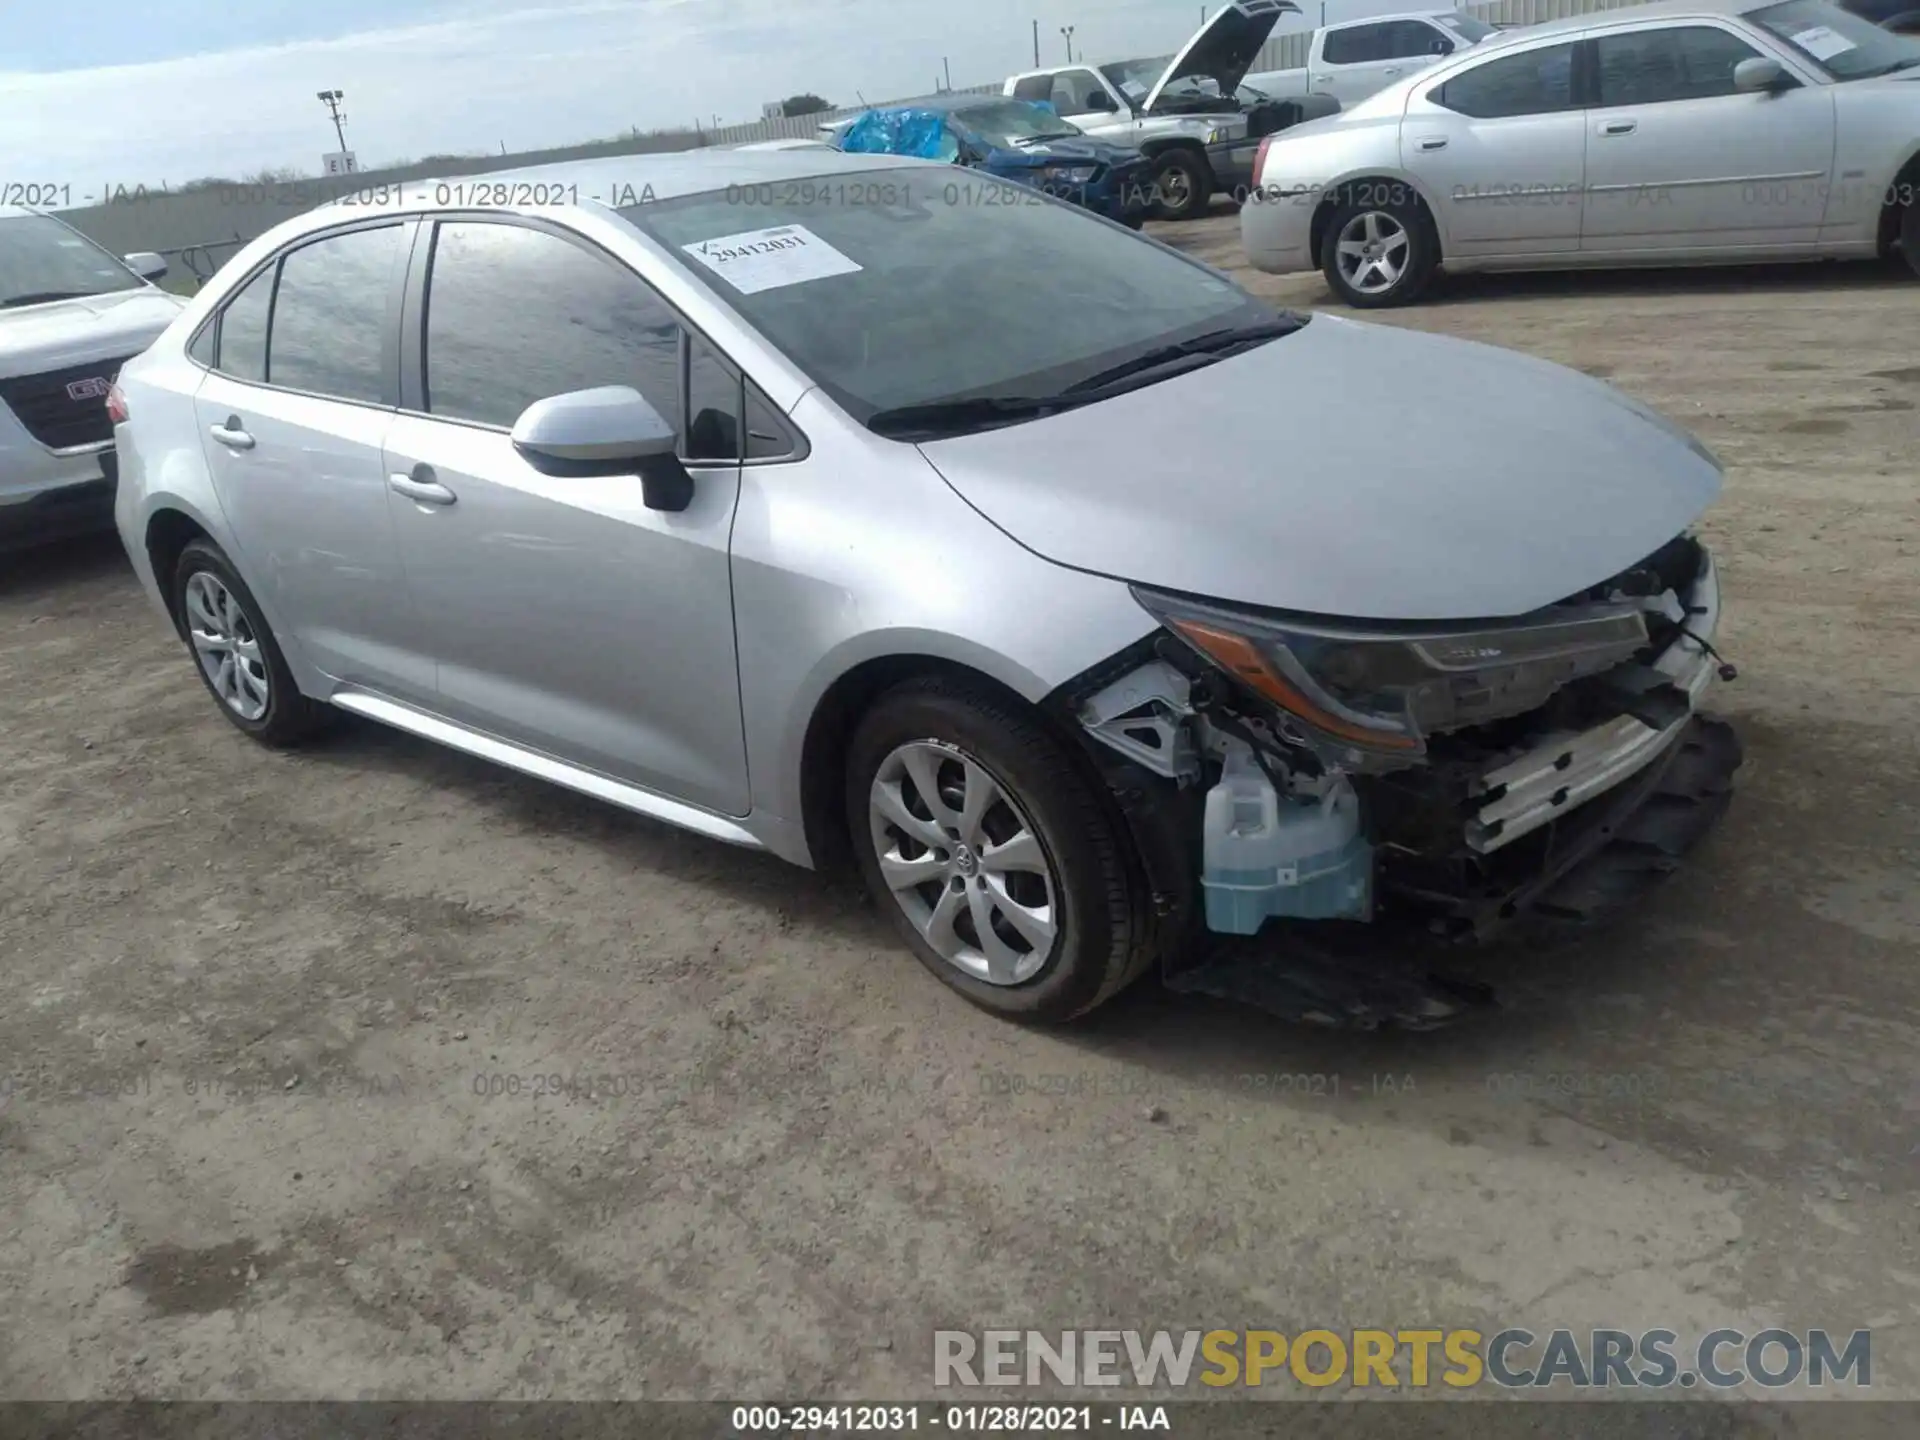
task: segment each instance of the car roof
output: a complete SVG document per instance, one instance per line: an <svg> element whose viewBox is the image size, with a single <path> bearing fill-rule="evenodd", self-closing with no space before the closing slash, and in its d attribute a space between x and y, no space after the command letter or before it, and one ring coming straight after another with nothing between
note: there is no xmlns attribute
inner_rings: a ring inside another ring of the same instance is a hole
<svg viewBox="0 0 1920 1440"><path fill-rule="evenodd" d="M1681 18L1707 18L1737 16L1768 7L1778 0L1650 0L1650 3L1595 10L1563 18L1501 31L1473 48L1475 54L1483 53L1483 47L1519 43L1543 36L1583 31L1605 25L1629 24L1644 21Z"/></svg>

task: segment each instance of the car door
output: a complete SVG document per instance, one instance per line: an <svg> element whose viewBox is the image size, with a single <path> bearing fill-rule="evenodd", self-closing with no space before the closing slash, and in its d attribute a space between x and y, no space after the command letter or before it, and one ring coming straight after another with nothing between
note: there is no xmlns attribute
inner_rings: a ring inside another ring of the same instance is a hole
<svg viewBox="0 0 1920 1440"><path fill-rule="evenodd" d="M387 437L385 461L401 555L422 624L434 638L442 716L577 765L719 813L743 814L749 808L729 569L729 539L739 488L740 425L730 403L708 404L700 396L727 389L725 361L690 338L667 304L633 271L560 226L496 217L445 219L421 228L403 333L404 408ZM633 386L680 431L694 498L683 512L649 510L636 475L559 478L534 469L514 448L509 431L526 406L543 397L611 384Z"/></svg>
<svg viewBox="0 0 1920 1440"><path fill-rule="evenodd" d="M196 393L195 410L213 483L239 555L234 558L246 579L308 661L335 680L417 700L432 698L435 675L410 607L390 516L383 448L397 403L397 321L411 224L388 222L343 228L304 240L259 271L220 310L212 340L212 369Z"/></svg>
<svg viewBox="0 0 1920 1440"><path fill-rule="evenodd" d="M1789 72L1791 87L1774 93L1738 91L1732 78L1735 65L1764 53L1747 39L1721 24L1697 19L1598 34L1591 41L1596 92L1586 135L1587 200L1581 248L1597 252L1655 250L1693 251L1812 245L1819 237L1833 164L1835 131L1832 87L1803 84Z"/></svg>
<svg viewBox="0 0 1920 1440"><path fill-rule="evenodd" d="M1443 253L1458 259L1569 253L1579 249L1585 142L1583 118L1575 85L1577 41L1502 50L1411 94L1401 128L1401 166L1420 183L1442 228Z"/></svg>

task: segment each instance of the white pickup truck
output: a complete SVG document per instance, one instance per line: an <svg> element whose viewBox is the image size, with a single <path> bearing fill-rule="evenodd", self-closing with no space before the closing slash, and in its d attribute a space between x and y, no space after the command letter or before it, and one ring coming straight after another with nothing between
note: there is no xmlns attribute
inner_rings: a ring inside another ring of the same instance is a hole
<svg viewBox="0 0 1920 1440"><path fill-rule="evenodd" d="M1252 73L1241 82L1249 89L1273 96L1314 94L1333 97L1344 110L1404 76L1496 34L1497 28L1460 9L1380 15L1321 27L1314 32L1306 68Z"/></svg>

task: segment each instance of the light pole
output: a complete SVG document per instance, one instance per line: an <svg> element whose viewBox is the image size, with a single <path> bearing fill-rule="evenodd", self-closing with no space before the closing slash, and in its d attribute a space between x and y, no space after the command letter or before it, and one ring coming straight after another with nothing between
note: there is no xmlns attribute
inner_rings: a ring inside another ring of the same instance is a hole
<svg viewBox="0 0 1920 1440"><path fill-rule="evenodd" d="M1073 63L1073 53L1072 38L1076 27L1072 25L1060 26L1060 32L1065 39L1068 63Z"/></svg>
<svg viewBox="0 0 1920 1440"><path fill-rule="evenodd" d="M344 118L339 107L344 98L344 92L336 89L319 91L317 96L328 108L335 128L340 151L344 153L348 148L344 138L343 122Z"/></svg>

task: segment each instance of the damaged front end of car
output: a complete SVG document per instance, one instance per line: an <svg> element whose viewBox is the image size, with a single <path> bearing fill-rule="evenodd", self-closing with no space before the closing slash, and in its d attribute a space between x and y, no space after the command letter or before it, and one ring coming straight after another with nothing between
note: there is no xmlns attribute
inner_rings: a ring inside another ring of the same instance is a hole
<svg viewBox="0 0 1920 1440"><path fill-rule="evenodd" d="M1712 681L1735 676L1713 646L1721 608L1717 572L1704 545L1684 533L1618 576L1524 617L1468 624L1349 624L1284 615L1137 587L1134 596L1162 625L1157 636L1073 685L1061 698L1103 762L1133 831L1166 933L1161 947L1169 983L1328 1019L1387 1015L1408 1024L1447 1006L1423 989L1378 996L1406 980L1394 964L1346 969L1373 987L1365 996L1298 992L1297 976L1273 1004L1273 960L1222 940L1256 934L1269 921L1351 923L1294 926L1289 951L1364 930L1376 956L1422 942L1486 942L1527 916L1564 925L1587 925L1630 903L1678 862L1724 811L1742 752L1732 728L1699 712Z"/></svg>

